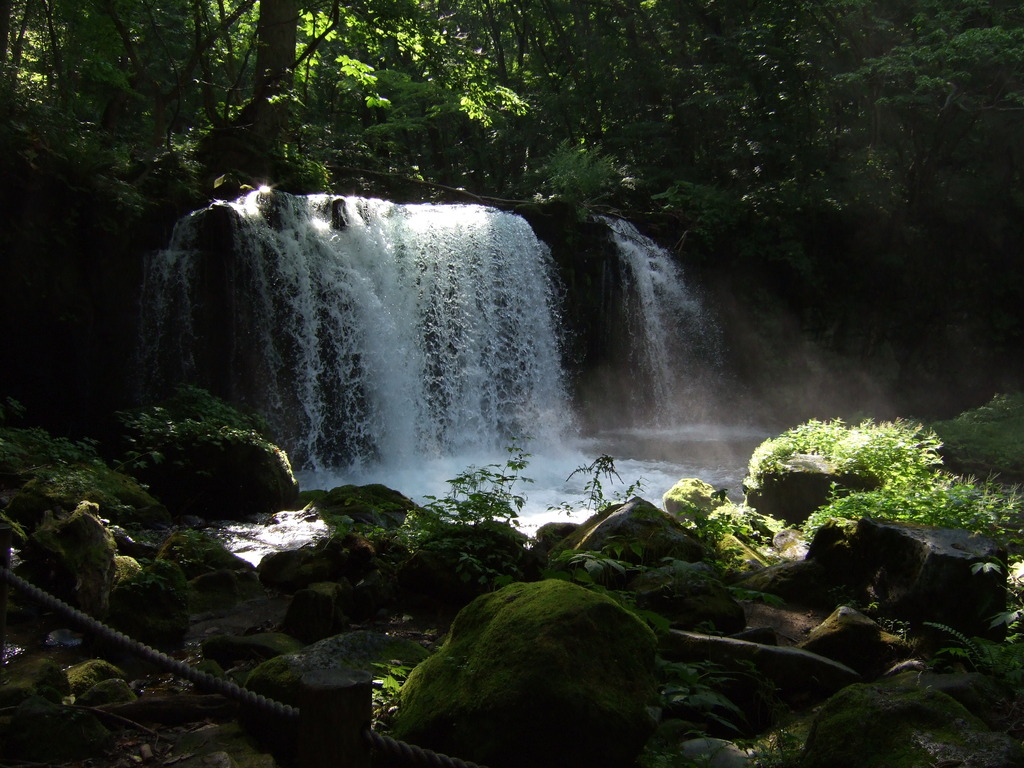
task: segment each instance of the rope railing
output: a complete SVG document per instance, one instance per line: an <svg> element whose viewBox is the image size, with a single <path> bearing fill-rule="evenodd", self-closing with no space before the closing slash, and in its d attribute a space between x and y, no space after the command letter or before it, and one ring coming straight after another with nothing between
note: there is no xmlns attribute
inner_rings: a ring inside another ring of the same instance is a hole
<svg viewBox="0 0 1024 768"><path fill-rule="evenodd" d="M374 751L413 768L485 768L478 765L391 738L372 729L372 680L369 673L336 670L311 673L303 677L302 706L298 708L274 700L191 666L117 631L20 577L10 569L11 529L0 523L0 596L0 660L3 656L6 634L7 586L12 587L32 601L62 616L80 629L183 679L206 691L220 694L244 706L263 711L299 727L299 768L369 768Z"/></svg>

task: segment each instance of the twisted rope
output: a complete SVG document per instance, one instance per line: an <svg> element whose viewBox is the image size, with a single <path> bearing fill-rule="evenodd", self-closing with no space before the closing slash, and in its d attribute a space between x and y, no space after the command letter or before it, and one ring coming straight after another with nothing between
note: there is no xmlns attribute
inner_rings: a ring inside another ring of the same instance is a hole
<svg viewBox="0 0 1024 768"><path fill-rule="evenodd" d="M0 566L0 581L7 583L26 595L33 601L58 613L79 627L111 642L114 646L134 654L165 670L185 679L208 691L221 694L248 706L260 709L289 720L298 720L299 710L240 687L232 682L206 673L137 641L105 625L88 615L31 584L4 567Z"/></svg>
<svg viewBox="0 0 1024 768"><path fill-rule="evenodd" d="M371 747L379 751L413 766L423 766L427 768L484 768L474 763L465 761L403 742L398 741L386 735L375 732L370 727L364 730L364 737Z"/></svg>

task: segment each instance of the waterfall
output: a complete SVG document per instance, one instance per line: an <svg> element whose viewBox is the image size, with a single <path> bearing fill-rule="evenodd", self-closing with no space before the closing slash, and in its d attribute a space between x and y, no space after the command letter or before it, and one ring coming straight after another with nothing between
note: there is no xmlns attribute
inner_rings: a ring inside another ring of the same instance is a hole
<svg viewBox="0 0 1024 768"><path fill-rule="evenodd" d="M638 231L632 223L618 218L600 217L609 229L616 248L622 296L620 310L622 359L628 372L628 422L634 427L644 425L651 427L674 425L706 416L711 407L715 387L720 384L720 341L717 327L701 300L686 283L680 265L670 252Z"/></svg>
<svg viewBox="0 0 1024 768"><path fill-rule="evenodd" d="M548 250L520 216L477 205L401 205L373 199L319 195L298 197L262 189L230 203L216 203L179 221L168 248L147 259L142 301L140 369L145 373L141 391L151 396L165 381L190 380L252 405L266 417L297 465L312 470L380 461L400 462L506 446L513 438L555 443L573 428L563 369L557 292ZM210 219L221 215L230 222L230 240L209 234Z"/></svg>

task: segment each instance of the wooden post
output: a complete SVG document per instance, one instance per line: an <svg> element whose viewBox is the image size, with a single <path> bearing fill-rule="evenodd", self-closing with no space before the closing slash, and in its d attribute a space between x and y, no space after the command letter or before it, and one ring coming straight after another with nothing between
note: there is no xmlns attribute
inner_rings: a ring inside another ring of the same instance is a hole
<svg viewBox="0 0 1024 768"><path fill-rule="evenodd" d="M6 652L6 620L8 601L9 587L6 581L0 584L0 665L5 664ZM11 563L12 528L7 523L0 523L0 566L9 570Z"/></svg>
<svg viewBox="0 0 1024 768"><path fill-rule="evenodd" d="M372 715L372 677L370 673L345 668L310 672L303 676L299 726L299 768L369 768L371 764L371 751L363 736L364 729L370 726Z"/></svg>

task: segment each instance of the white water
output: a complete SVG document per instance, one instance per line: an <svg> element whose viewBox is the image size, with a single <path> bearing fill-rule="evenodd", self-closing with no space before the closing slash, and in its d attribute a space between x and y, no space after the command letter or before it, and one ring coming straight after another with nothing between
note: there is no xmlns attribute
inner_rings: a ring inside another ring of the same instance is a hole
<svg viewBox="0 0 1024 768"><path fill-rule="evenodd" d="M604 453L613 456L619 478L601 478L604 499L620 498L637 482L640 494L656 502L679 478L696 476L737 495L749 451L762 437L756 430L691 423L698 410L689 349L715 347L700 303L689 293L671 256L622 220L605 220L621 255L631 343L629 369L650 390L652 421L631 429L579 436L562 365L559 296L548 251L521 217L477 205L398 205L379 200L321 196L297 197L260 190L227 205L234 213L234 254L200 249L201 211L180 221L171 244L147 263L141 318L143 390L153 392L160 381L203 381L202 347L216 333L227 341L213 348L217 367L231 371L231 396L247 401L266 416L297 467L303 489L379 481L418 500L447 494L447 481L471 466L503 465L513 439L532 456L516 491L528 497L521 518L527 531L548 520L585 517L584 485L592 476L573 472ZM228 285L225 328L201 328L211 295L202 284L213 272Z"/></svg>

